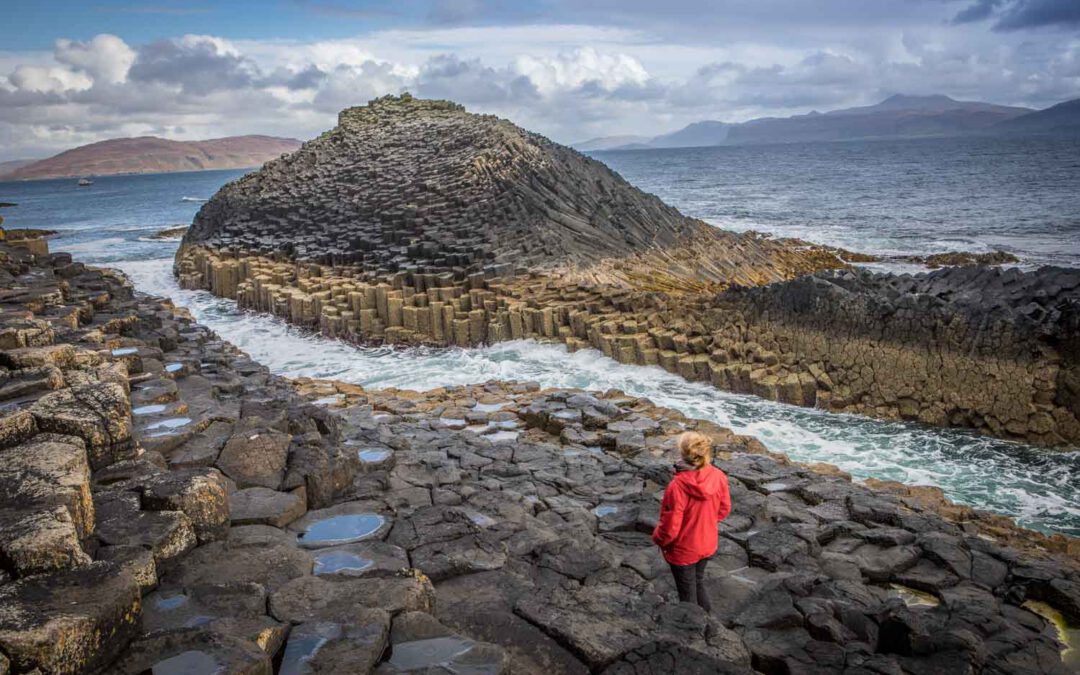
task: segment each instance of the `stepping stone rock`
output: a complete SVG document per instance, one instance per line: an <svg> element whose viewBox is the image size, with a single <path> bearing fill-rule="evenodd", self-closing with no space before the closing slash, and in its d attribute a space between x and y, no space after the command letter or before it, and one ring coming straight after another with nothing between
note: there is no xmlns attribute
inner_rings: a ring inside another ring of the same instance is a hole
<svg viewBox="0 0 1080 675"><path fill-rule="evenodd" d="M170 471L159 474L140 485L142 507L147 510L164 511L181 511L190 519L200 544L220 539L226 535L230 521L230 511L229 494L224 476L218 470L202 468Z"/></svg>
<svg viewBox="0 0 1080 675"><path fill-rule="evenodd" d="M230 497L231 521L234 526L260 524L283 528L305 514L307 504L299 494L292 492L282 492L263 487L253 487L236 491Z"/></svg>
<svg viewBox="0 0 1080 675"><path fill-rule="evenodd" d="M253 583L195 585L183 590L158 591L144 598L141 627L144 633L198 626L255 643L272 657L284 643L288 630L287 626L266 616L266 592L260 585Z"/></svg>
<svg viewBox="0 0 1080 675"><path fill-rule="evenodd" d="M198 547L184 558L183 563L170 572L162 581L163 588L185 587L202 584L255 582L272 591L299 577L311 574L313 565L311 555L293 544L284 542L261 542L248 545L237 545L219 541Z"/></svg>
<svg viewBox="0 0 1080 675"><path fill-rule="evenodd" d="M199 627L158 632L135 641L109 672L118 675L140 675L151 672L155 675L272 675L273 671L270 656L253 643Z"/></svg>
<svg viewBox="0 0 1080 675"><path fill-rule="evenodd" d="M16 504L21 507L62 505L67 509L80 537L90 536L94 527L93 505L90 493L90 471L85 448L81 440L75 437L55 436L55 440L34 440L0 452L0 503Z"/></svg>
<svg viewBox="0 0 1080 675"><path fill-rule="evenodd" d="M406 612L395 616L391 633L392 648L389 658L374 671L379 674L402 673L470 672L500 675L510 672L510 660L505 650L498 646L465 638L455 634L431 615L424 612Z"/></svg>
<svg viewBox="0 0 1080 675"><path fill-rule="evenodd" d="M18 509L0 508L0 569L18 577L73 568L90 563L90 558L82 547L78 531L68 510L62 506L41 509L27 508Z"/></svg>
<svg viewBox="0 0 1080 675"><path fill-rule="evenodd" d="M80 568L55 574L34 576L0 586L0 649L11 661L14 672L32 671L36 668L49 673L71 673L94 672L113 660L136 633L141 597L139 584L126 572L109 562L94 562Z"/></svg>
<svg viewBox="0 0 1080 675"><path fill-rule="evenodd" d="M292 436L272 429L257 428L236 431L225 444L217 460L217 467L237 483L238 488L254 487L258 486L277 490L281 485L284 475Z"/></svg>
<svg viewBox="0 0 1080 675"><path fill-rule="evenodd" d="M118 383L96 383L72 387L45 395L31 406L30 410L40 430L80 437L85 442L90 466L95 469L101 468L121 459L132 458L134 454L132 439L131 408L126 390Z"/></svg>
<svg viewBox="0 0 1080 675"><path fill-rule="evenodd" d="M292 628L278 675L298 675L310 673L369 673L386 651L388 640L389 616L384 612L370 612L366 621L350 624L327 622L305 622Z"/></svg>
<svg viewBox="0 0 1080 675"><path fill-rule="evenodd" d="M381 577L395 575L410 567L409 556L403 549L384 542L373 541L319 549L313 552L315 564L313 574L323 577Z"/></svg>
<svg viewBox="0 0 1080 675"><path fill-rule="evenodd" d="M270 598L271 614L280 621L299 623L311 621L328 621L347 624L363 624L371 615L371 610L376 609L394 614L404 611L433 611L435 600L435 593L430 581L421 575L329 581L321 577L301 577L286 584L272 594Z"/></svg>
<svg viewBox="0 0 1080 675"><path fill-rule="evenodd" d="M97 518L96 536L104 546L135 545L151 550L157 563L173 558L195 547L197 543L196 535L189 518L181 511L139 511L139 496L130 492L103 492L95 495L95 510Z"/></svg>
<svg viewBox="0 0 1080 675"><path fill-rule="evenodd" d="M227 422L215 421L204 430L194 435L172 453L169 459L169 466L174 469L213 466L226 442L232 434L233 425Z"/></svg>

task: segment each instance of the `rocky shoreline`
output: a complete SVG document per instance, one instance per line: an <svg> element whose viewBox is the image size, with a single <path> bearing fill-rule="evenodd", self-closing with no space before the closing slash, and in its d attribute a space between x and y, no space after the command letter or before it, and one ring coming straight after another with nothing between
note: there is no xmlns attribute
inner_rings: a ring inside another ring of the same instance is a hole
<svg viewBox="0 0 1080 675"><path fill-rule="evenodd" d="M1080 440L1080 272L1050 267L1036 272L979 267L947 268L933 273L900 276L856 270L825 272L755 288L736 287L717 294L652 291L537 272L460 281L434 275L404 274L378 278L357 268L304 264L188 246L178 254L179 285L236 300L239 307L269 313L328 336L360 344L426 345L471 347L523 338L562 341L571 351L591 347L624 364L657 365L689 380L785 403L934 425L972 428L991 435L1047 446L1075 446ZM632 263L617 263L656 287L663 277L638 258Z"/></svg>
<svg viewBox="0 0 1080 675"><path fill-rule="evenodd" d="M545 390L528 383L492 383L422 392L372 391L341 383L278 378L164 300L137 295L122 276L28 246L0 243L0 457L0 672L338 672L643 673L678 672L1068 673L1053 626L1037 612L1050 608L1080 623L1080 566L1075 540L1026 532L1005 519L949 504L932 490L855 484L832 468L794 466L750 438L613 391ZM721 451L716 463L730 476L735 506L709 574L714 614L678 603L663 561L648 539L671 468L673 437L687 428L711 435Z"/></svg>
<svg viewBox="0 0 1080 675"><path fill-rule="evenodd" d="M933 425L970 428L986 434L1046 446L1069 447L1080 444L1080 272L1049 267L1034 272L973 266L916 275L874 274L848 266L852 254L801 242L719 231L634 188L600 163L497 118L467 113L455 103L386 97L340 113L338 127L260 170L224 187L201 208L177 253L175 268L182 288L202 289L333 337L359 343L469 347L526 337L562 341L571 350L590 346L623 363L658 366L692 380L785 403ZM933 263L980 262L946 257Z"/></svg>

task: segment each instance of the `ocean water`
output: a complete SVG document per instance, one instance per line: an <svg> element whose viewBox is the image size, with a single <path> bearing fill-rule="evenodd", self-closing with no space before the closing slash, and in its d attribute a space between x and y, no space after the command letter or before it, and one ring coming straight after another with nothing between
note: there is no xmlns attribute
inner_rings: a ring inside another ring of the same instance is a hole
<svg viewBox="0 0 1080 675"><path fill-rule="evenodd" d="M957 431L831 414L718 391L706 385L689 383L660 369L621 365L590 349L568 355L562 346L525 341L509 342L478 350L361 348L307 333L274 318L236 310L235 304L201 292L180 290L171 275L172 256L178 243L147 238L161 228L190 222L203 200L226 182L244 174L239 170L196 173L100 178L89 188L77 188L73 180L0 184L0 201L18 202L18 207L3 210L9 227L35 227L61 230L51 244L53 250L69 250L85 261L120 267L144 292L171 297L200 320L281 375L336 378L370 387L426 388L499 379L534 380L544 385L621 390L760 438L769 447L801 461L830 461L859 478L873 477L940 486L955 501L1016 517L1023 525L1047 532L1061 532L1080 536L1080 450L1052 451ZM689 150L651 153L605 153L601 156L629 179L692 214L719 222L732 197L718 182L711 202L702 176L721 170L709 151ZM1061 216L1054 224L1039 219L1027 240L1021 230L1010 235L1018 250L1037 251L1052 230L1075 232L1080 210L1066 205L1071 195L1057 194L1054 208L1033 205L1032 209ZM879 206L865 210L863 230L852 226L844 236L857 239L843 244L863 251L886 240L903 252L923 252L930 234L907 241L869 219ZM780 187L798 183L789 176L776 177L782 167L800 165L796 158L778 161L775 147L761 157L771 168L759 170L759 202L749 198L746 204L771 203L764 195L774 193L777 200L800 201ZM817 212L808 200L799 219L807 227L818 221L827 234L837 216L827 208ZM1056 247L1059 264L1080 264L1074 235L1060 235ZM971 220L963 238L978 243L993 229L988 220ZM765 229L761 223L774 222L775 213L763 208L739 221L749 229ZM814 204L843 203L842 181L837 181L832 196L814 195ZM853 152L839 144L824 144L815 152ZM892 217L898 221L905 199L898 195ZM1019 213L1026 201L1018 198L1010 210ZM1000 219L1000 211L987 210L985 219ZM796 155L809 151L801 146L789 146ZM804 237L825 242L808 231ZM943 170L923 167L923 173Z"/></svg>
<svg viewBox="0 0 1080 675"><path fill-rule="evenodd" d="M1005 139L959 138L864 142L806 143L777 145L589 153L622 174L629 181L689 214L728 230L753 230L881 255L1004 250L1015 254L1029 265L1080 266L1080 139L1036 138Z"/></svg>

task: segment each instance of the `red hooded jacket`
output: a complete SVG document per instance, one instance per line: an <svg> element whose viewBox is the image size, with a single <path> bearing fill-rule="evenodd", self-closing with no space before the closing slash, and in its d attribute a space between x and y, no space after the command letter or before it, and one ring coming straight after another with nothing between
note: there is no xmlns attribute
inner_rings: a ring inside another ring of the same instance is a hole
<svg viewBox="0 0 1080 675"><path fill-rule="evenodd" d="M727 478L723 472L710 464L701 469L678 472L665 490L661 505L660 519L652 535L653 542L660 547L666 561L674 565L690 565L714 554L718 545L718 523L728 516L731 508L731 503Z"/></svg>

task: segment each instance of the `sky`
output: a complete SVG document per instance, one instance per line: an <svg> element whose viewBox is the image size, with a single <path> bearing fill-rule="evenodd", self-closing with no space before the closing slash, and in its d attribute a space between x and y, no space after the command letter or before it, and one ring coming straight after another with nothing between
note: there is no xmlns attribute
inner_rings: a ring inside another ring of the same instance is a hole
<svg viewBox="0 0 1080 675"><path fill-rule="evenodd" d="M947 94L954 98L1042 108L1080 95L1080 0L430 0L417 2L341 0L110 0L4 0L5 34L0 46L0 161L47 156L70 147L115 137L150 135L187 140L256 133L308 139L335 125L337 111L382 95L408 92L420 97L453 99L475 112L494 113L564 143L611 135L657 135L699 120L739 121L875 103L893 94Z"/></svg>

